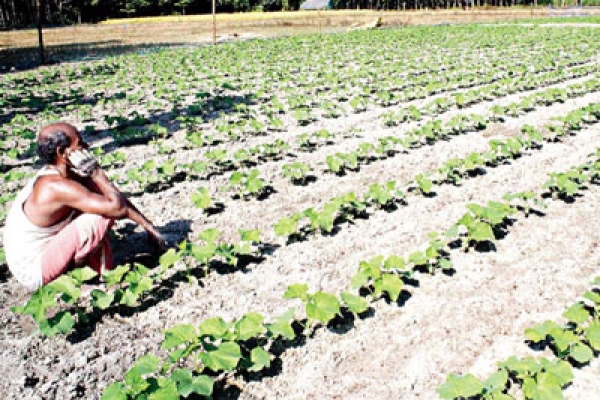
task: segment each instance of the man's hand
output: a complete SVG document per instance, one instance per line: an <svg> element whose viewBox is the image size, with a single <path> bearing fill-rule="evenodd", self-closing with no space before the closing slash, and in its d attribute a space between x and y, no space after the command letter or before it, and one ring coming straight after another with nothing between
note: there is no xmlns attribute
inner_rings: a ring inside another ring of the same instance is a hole
<svg viewBox="0 0 600 400"><path fill-rule="evenodd" d="M68 154L68 159L71 164L71 170L78 175L82 177L89 177L96 170L100 167L98 162L94 156L90 152L86 150L76 150Z"/></svg>
<svg viewBox="0 0 600 400"><path fill-rule="evenodd" d="M158 252L162 253L166 251L167 249L167 244L165 239L160 232L159 232L155 229L153 230L148 230L148 238L151 243L155 246Z"/></svg>

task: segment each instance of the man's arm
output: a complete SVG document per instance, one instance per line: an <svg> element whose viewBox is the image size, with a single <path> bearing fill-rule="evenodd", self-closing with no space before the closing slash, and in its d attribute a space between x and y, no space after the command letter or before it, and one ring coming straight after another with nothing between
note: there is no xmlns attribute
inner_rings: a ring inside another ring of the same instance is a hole
<svg viewBox="0 0 600 400"><path fill-rule="evenodd" d="M147 231L153 242L162 249L165 247L165 241L161 234L153 225L114 185L108 178L101 168L97 168L87 179L81 180L81 184L75 181L66 181L59 199L70 207L86 213L90 213L102 215L109 218L120 219L129 219L141 226Z"/></svg>

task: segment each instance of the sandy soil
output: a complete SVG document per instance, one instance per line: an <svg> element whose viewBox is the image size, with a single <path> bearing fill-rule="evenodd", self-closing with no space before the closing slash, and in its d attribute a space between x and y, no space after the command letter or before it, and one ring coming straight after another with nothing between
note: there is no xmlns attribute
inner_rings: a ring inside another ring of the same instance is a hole
<svg viewBox="0 0 600 400"><path fill-rule="evenodd" d="M317 181L306 187L295 187L277 176L283 161L264 164L258 168L271 179L277 192L262 202L233 200L222 193L226 211L209 217L194 209L189 198L200 182L182 182L167 190L134 199L171 239L193 238L206 227L219 227L225 239L235 240L238 228L260 228L275 251L243 271L210 274L197 285L176 281L143 306L128 313L103 314L86 329L68 337L40 338L31 319L12 314L9 307L23 303L27 297L10 275L3 276L0 283L0 374L4 375L0 388L4 398L96 398L111 381L119 380L137 357L149 353L160 354L161 330L178 323L196 323L210 317L236 318L252 310L273 317L296 303L281 299L287 286L295 282L306 282L312 290L335 292L346 289L360 261L379 254L406 254L424 245L429 231L446 229L463 214L467 203L499 199L505 192L538 189L545 182L547 173L585 162L587 155L600 145L600 125L591 126L561 143L547 144L508 165L487 169L485 175L466 180L460 187L440 186L433 198L409 197L406 205L393 212L375 212L367 219L342 225L336 235L311 237L308 241L286 245L273 236L271 226L277 219L307 207L318 207L333 196L352 190L361 194L370 183L394 179L404 183L418 173L431 170L448 159L484 149L490 138L515 134L523 123L541 126L551 118L600 99L600 94L590 94L491 126L486 131L463 135L365 166L360 171L341 178L316 170ZM234 379L215 393L218 398L312 399L330 398L433 399L448 373L473 373L481 377L493 371L494 364L508 356L536 354L524 344L523 329L547 319L559 320L563 310L588 288L592 278L600 273L600 235L596 219L600 188L593 187L574 203L551 202L545 216L518 217L507 237L498 242L496 251L454 254L455 275L418 276L418 286L407 287L399 303L376 302L367 318L337 323L295 343L276 360L271 371L252 380ZM412 124L392 129L382 129L376 111L327 123L338 133L354 126L370 139L408 129ZM576 372L575 382L565 393L569 399L593 399L600 391L598 360ZM303 156L306 162L317 163L328 153L351 149L365 137L340 141L337 145ZM117 257L125 258L132 249L144 252L143 235L135 233L128 243L116 243ZM215 192L226 177L218 177L202 184ZM481 104L460 112L483 112L490 104ZM524 93L496 101L502 103L518 100ZM141 147L128 148L129 155L140 154Z"/></svg>

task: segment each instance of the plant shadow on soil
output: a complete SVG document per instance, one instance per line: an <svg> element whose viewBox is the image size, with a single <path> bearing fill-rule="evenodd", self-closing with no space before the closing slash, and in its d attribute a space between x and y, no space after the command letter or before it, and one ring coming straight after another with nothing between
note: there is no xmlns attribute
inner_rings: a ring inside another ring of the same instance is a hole
<svg viewBox="0 0 600 400"><path fill-rule="evenodd" d="M180 283L188 280L187 275L180 271L176 273L168 279L161 280L136 307L127 307L119 305L112 306L105 310L95 309L87 316L87 321L77 323L67 338L71 343L79 343L90 337L95 330L97 325L107 316L117 315L129 317L146 310L172 297ZM157 267L160 256L160 253L152 249L145 232L134 232L135 224L128 223L121 228L115 229L114 236L117 240L111 240L113 246L115 265L139 263L149 268ZM174 245L187 238L191 230L191 220L175 220L157 229L167 238L169 245Z"/></svg>
<svg viewBox="0 0 600 400"><path fill-rule="evenodd" d="M347 334L355 328L357 320L364 320L375 317L376 313L375 309L370 306L367 310L357 315L351 312L347 308L342 307L339 314L326 325L318 325L308 335L304 333L303 326L307 320L293 322L293 326L296 336L293 340L280 337L273 342L269 352L274 356L270 368L257 372L250 372L244 371L238 375L246 382L256 382L261 381L266 378L272 378L281 374L284 370L282 355L288 350L294 348L300 348L306 346L308 339L312 338L318 329L325 329L329 332L339 336ZM214 398L225 399L235 399L239 398L242 392L242 388L231 385L227 385L227 381L217 381L214 388L213 393ZM399 293L398 300L394 301L385 294L382 298L387 305L395 305L402 308L412 296L410 292L403 290ZM418 281L414 279L408 279L407 284L413 286L418 286Z"/></svg>

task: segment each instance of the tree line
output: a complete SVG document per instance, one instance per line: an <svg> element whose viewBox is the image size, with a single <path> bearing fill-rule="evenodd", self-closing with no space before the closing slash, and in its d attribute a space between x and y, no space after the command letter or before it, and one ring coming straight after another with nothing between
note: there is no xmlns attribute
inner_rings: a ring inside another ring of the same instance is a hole
<svg viewBox="0 0 600 400"><path fill-rule="evenodd" d="M92 23L111 18L155 16L181 14L197 14L210 13L212 9L212 0L0 0L0 28L8 29L32 27L38 24L39 17L43 25L52 26L79 23ZM507 6L520 5L529 5L535 0L331 0L332 7L336 9L381 9L385 10L429 8L430 9L460 7L471 5ZM217 12L275 11L286 10L298 10L303 0L216 0ZM564 0L538 0L537 5L553 3L561 5ZM567 0L565 4L573 4L576 0Z"/></svg>

